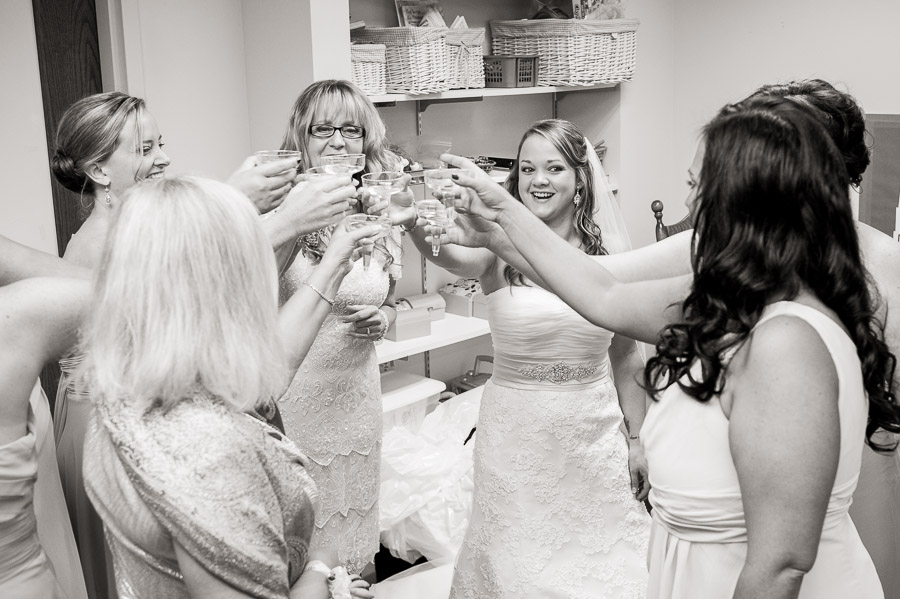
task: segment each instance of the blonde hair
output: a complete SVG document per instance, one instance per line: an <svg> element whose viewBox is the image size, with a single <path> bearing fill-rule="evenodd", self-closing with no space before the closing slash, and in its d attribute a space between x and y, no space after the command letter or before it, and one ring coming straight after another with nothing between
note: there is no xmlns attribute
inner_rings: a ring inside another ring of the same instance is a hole
<svg viewBox="0 0 900 599"><path fill-rule="evenodd" d="M301 150L304 168L311 167L308 147L309 129L316 117L321 116L335 120L344 115L365 129L363 141L363 152L366 156L366 169L362 172L375 172L392 171L399 168L400 159L388 149L385 125L374 105L361 89L349 81L329 79L315 82L308 86L297 98L292 109L282 143L282 149Z"/></svg>
<svg viewBox="0 0 900 599"><path fill-rule="evenodd" d="M246 411L277 395L287 378L286 359L277 335L277 270L271 246L259 224L258 215L246 198L228 185L200 178L186 177L143 182L128 190L111 227L96 276L93 304L83 333L82 350L85 355L83 381L96 401L121 400L142 410L160 407L166 411L184 399L208 392L237 410Z"/></svg>

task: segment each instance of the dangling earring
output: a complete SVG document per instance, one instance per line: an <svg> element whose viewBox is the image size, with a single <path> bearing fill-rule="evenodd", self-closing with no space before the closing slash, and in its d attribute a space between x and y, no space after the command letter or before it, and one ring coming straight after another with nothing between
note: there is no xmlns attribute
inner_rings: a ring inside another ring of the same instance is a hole
<svg viewBox="0 0 900 599"><path fill-rule="evenodd" d="M580 191L576 191L576 193L573 200L575 206L578 207L580 203L582 198L581 197Z"/></svg>
<svg viewBox="0 0 900 599"><path fill-rule="evenodd" d="M111 201L110 192L109 194L110 188L108 184L105 188L105 202L107 206L111 206Z"/></svg>

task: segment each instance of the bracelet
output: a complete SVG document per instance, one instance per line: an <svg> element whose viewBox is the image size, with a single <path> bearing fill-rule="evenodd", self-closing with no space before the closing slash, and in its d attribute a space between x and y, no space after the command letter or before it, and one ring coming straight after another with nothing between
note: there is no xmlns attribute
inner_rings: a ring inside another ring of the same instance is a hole
<svg viewBox="0 0 900 599"><path fill-rule="evenodd" d="M384 325L380 333L374 341L379 341L383 339L387 332L390 325L389 320L386 313L379 307L378 312L381 318L383 319Z"/></svg>
<svg viewBox="0 0 900 599"><path fill-rule="evenodd" d="M311 289L332 307L334 306L334 300L330 299L324 295L324 293L306 280L303 284L307 286Z"/></svg>
<svg viewBox="0 0 900 599"><path fill-rule="evenodd" d="M328 567L325 563L319 560L310 560L304 568L304 572L313 571L322 574L327 578L332 577L332 569Z"/></svg>
<svg viewBox="0 0 900 599"><path fill-rule="evenodd" d="M633 440L639 440L641 436L637 435L630 435L629 434L628 439Z"/></svg>
<svg viewBox="0 0 900 599"><path fill-rule="evenodd" d="M412 226L408 226L404 224L401 224L398 226L401 231L405 233L410 233L414 231L417 227L417 220L418 219L414 220Z"/></svg>
<svg viewBox="0 0 900 599"><path fill-rule="evenodd" d="M280 207L281 206L278 206L267 212L260 215L261 216L261 220L266 220L268 219L277 212Z"/></svg>

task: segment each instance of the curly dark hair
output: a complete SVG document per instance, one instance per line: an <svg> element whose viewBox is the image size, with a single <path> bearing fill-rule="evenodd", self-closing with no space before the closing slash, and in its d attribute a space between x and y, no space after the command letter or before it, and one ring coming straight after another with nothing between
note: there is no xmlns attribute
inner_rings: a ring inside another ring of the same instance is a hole
<svg viewBox="0 0 900 599"><path fill-rule="evenodd" d="M575 210L574 225L579 234L584 252L590 255L607 255L608 251L603 245L601 229L593 220L595 201L595 194L592 171L587 156L588 145L585 137L572 122L559 119L545 119L534 123L522 136L517 150L516 159L505 182L506 190L521 203L518 189L519 181L519 157L523 143L533 135L538 135L546 139L560 152L568 166L574 170L576 175L576 187L582 195L582 200ZM524 285L524 278L520 272L508 264L504 270L504 277L509 285Z"/></svg>
<svg viewBox="0 0 900 599"><path fill-rule="evenodd" d="M764 85L751 94L748 99L764 96L775 96L784 97L804 104L814 109L836 145L844 160L851 183L856 186L861 185L862 177L870 162L870 153L866 138L865 116L863 110L852 96L835 88L831 83L820 79L795 80L787 83Z"/></svg>
<svg viewBox="0 0 900 599"><path fill-rule="evenodd" d="M896 360L884 342L883 326L877 319L869 278L861 259L858 239L847 196L849 179L842 157L811 109L784 98L764 96L727 106L704 128L705 150L697 195L698 208L693 243L694 286L683 304L684 322L664 327L657 342L657 354L646 363L644 383L655 397L673 381L686 393L703 403L722 391L725 380L728 352L745 341L767 305L779 299L793 299L805 287L838 315L856 346L869 399L869 419L866 432L869 445L880 451L894 448L876 444L871 437L878 428L900 433L900 411L891 387ZM702 366L699 378L689 372L695 360Z"/></svg>

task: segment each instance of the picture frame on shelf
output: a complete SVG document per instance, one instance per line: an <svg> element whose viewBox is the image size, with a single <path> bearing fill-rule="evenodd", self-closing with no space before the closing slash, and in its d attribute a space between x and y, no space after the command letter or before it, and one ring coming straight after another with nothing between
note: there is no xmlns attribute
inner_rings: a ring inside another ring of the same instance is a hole
<svg viewBox="0 0 900 599"><path fill-rule="evenodd" d="M439 0L395 0L395 4L397 12L398 22L400 27L413 27L420 26L424 17L431 11L436 11L440 15L444 14Z"/></svg>

